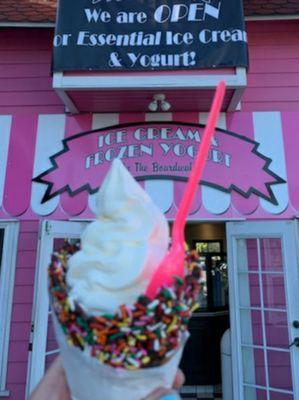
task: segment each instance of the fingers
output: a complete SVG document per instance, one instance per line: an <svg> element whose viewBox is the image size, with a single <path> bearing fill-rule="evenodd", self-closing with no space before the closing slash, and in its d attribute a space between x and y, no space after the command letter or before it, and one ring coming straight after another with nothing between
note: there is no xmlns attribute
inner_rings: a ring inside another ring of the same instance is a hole
<svg viewBox="0 0 299 400"><path fill-rule="evenodd" d="M174 391L172 389L171 391L163 388L158 388L147 397L142 400L173 400L180 399L179 395ZM173 384L173 389L178 390L183 384L185 380L184 373L180 370L178 370L175 377Z"/></svg>
<svg viewBox="0 0 299 400"><path fill-rule="evenodd" d="M183 385L185 381L185 377L182 371L180 370L178 370L175 377L173 384L173 388L177 390L178 388L179 390L182 385Z"/></svg>
<svg viewBox="0 0 299 400"><path fill-rule="evenodd" d="M29 400L39 400L43 399L48 400L70 400L70 394L68 386L66 380L60 357L57 357L53 362L43 378L37 387L31 395Z"/></svg>

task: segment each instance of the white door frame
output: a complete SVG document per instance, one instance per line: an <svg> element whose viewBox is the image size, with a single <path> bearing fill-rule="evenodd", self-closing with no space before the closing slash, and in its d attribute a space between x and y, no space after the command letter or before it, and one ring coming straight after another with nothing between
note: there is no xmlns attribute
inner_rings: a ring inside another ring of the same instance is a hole
<svg viewBox="0 0 299 400"><path fill-rule="evenodd" d="M282 242L282 249L284 264L285 290L286 296L286 305L291 341L293 341L295 337L299 337L299 330L294 328L292 324L294 320L299 320L299 287L298 238L298 221L278 220L274 221L227 222L227 241L229 273L231 334L233 385L234 400L244 400L243 389L243 372L242 363L240 322L239 313L236 305L240 304L239 299L238 287L237 260L237 239L242 238L275 237L280 237ZM290 351L291 357L293 381L294 399L299 399L299 384L298 380L299 372L299 349L293 346Z"/></svg>
<svg viewBox="0 0 299 400"><path fill-rule="evenodd" d="M30 341L31 345L31 350L29 353L28 372L27 376L26 395L28 397L44 375L45 369L45 356L47 340L48 313L49 307L47 268L50 263L51 257L53 250L54 239L59 238L79 238L83 232L86 222L52 221L43 221L40 228L38 251L35 280L34 298L32 316L32 324Z"/></svg>
<svg viewBox="0 0 299 400"><path fill-rule="evenodd" d="M1 320L0 327L0 396L8 396L9 393L6 389L6 383L10 335L11 321L15 276L17 253L19 229L19 223L15 221L8 221L0 220L0 229L4 229L4 236L2 254L2 261L0 267L0 272L1 276L0 283L0 316Z"/></svg>

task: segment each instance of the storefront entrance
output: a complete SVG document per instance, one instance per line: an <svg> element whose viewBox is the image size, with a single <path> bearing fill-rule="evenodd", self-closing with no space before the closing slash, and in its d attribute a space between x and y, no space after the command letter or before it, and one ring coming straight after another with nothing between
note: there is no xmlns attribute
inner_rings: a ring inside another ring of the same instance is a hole
<svg viewBox="0 0 299 400"><path fill-rule="evenodd" d="M213 395L221 392L221 356L220 347L221 339L224 333L229 327L228 277L227 260L227 252L225 223L189 223L186 228L186 240L190 249L196 249L200 255L198 262L200 269L200 274L201 293L198 300L199 306L198 310L194 313L189 326L191 336L186 346L181 365L186 377L186 387L183 389L190 394Z"/></svg>
<svg viewBox="0 0 299 400"><path fill-rule="evenodd" d="M299 398L298 384L295 379L299 372L299 349L294 345L289 348L289 344L299 335L299 330L293 326L293 322L299 319L298 303L299 305L297 248L296 238L298 226L292 221L264 222L238 222L220 223L199 223L189 224L186 231L186 239L190 247L197 248L200 252L201 281L202 291L199 300L200 307L190 323L191 336L181 365L187 376L186 384L196 395L204 385L212 391L226 382L221 382L220 341L224 332L230 325L232 342L233 400L294 400ZM27 394L33 389L43 375L46 368L57 353L57 349L52 329L47 292L47 280L46 269L53 249L59 248L65 238L78 240L87 222L69 222L45 221L42 227L36 283L32 343L27 389Z"/></svg>

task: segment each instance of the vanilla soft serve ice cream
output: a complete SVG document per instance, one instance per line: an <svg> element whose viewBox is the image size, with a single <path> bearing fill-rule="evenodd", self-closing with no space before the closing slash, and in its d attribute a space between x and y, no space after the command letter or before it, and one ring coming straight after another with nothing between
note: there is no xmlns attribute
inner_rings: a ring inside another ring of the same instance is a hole
<svg viewBox="0 0 299 400"><path fill-rule="evenodd" d="M87 227L81 238L81 250L74 254L69 260L69 267L66 279L69 286L69 297L71 301L76 301L84 310L88 314L93 315L115 313L121 304L132 305L136 302L138 296L144 293L151 277L166 253L168 248L169 238L168 225L164 216L147 194L135 180L120 160L115 159L97 195L97 219Z"/></svg>

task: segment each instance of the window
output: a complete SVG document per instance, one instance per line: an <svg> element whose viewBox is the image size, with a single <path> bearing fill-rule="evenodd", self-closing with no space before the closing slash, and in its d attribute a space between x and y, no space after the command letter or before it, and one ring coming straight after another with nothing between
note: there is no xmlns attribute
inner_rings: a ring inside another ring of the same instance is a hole
<svg viewBox="0 0 299 400"><path fill-rule="evenodd" d="M222 240L207 240L203 241L199 240L195 240L193 243L193 247L199 254L200 279L201 289L200 295L198 300L200 311L207 311L228 310L228 282L227 259L226 255L223 251L223 244Z"/></svg>
<svg viewBox="0 0 299 400"><path fill-rule="evenodd" d="M195 241L194 243L196 251L200 254L205 253L221 253L222 249L222 241Z"/></svg>
<svg viewBox="0 0 299 400"><path fill-rule="evenodd" d="M6 378L10 330L11 312L12 308L13 292L15 270L17 246L18 223L14 222L4 222L0 221L0 317L0 366L0 396L8 395L6 388Z"/></svg>

